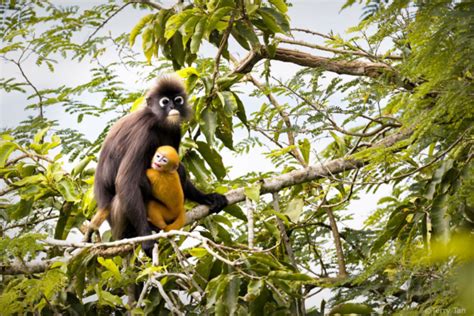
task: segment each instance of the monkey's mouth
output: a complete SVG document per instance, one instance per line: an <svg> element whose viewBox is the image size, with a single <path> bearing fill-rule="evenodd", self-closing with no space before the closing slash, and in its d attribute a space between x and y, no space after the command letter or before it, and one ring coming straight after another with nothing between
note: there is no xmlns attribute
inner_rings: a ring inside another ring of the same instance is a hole
<svg viewBox="0 0 474 316"><path fill-rule="evenodd" d="M163 167L161 165L155 162L154 161L153 166L155 169L160 169Z"/></svg>
<svg viewBox="0 0 474 316"><path fill-rule="evenodd" d="M174 110L171 110L168 114L169 117L174 117L178 116L178 117L180 116L180 112L176 110L172 109Z"/></svg>

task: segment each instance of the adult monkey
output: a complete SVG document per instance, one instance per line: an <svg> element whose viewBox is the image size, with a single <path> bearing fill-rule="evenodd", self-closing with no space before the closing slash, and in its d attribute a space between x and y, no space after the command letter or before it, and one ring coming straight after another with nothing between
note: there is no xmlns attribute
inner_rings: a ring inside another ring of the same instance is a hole
<svg viewBox="0 0 474 316"><path fill-rule="evenodd" d="M150 185L146 176L146 171L157 147L165 145L173 146L178 152L181 138L181 123L190 117L191 110L187 103L187 96L182 81L172 76L166 76L159 79L146 95L146 106L120 119L111 129L104 142L95 174L94 191L98 206L98 212L94 215L83 240L90 242L92 236L98 229L105 219L108 219L115 239L128 238L138 236L145 236L151 234L151 228L147 220L146 202L152 198ZM215 193L205 194L197 189L186 177L186 171L181 163L178 170L185 197L200 204L209 205L211 213L219 211L229 203L223 195ZM141 244L144 251L150 255L154 241L146 241Z"/></svg>

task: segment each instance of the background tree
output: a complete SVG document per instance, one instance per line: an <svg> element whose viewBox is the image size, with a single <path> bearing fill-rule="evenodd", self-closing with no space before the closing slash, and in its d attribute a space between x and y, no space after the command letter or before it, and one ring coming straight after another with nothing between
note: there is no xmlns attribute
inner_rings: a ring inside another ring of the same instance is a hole
<svg viewBox="0 0 474 316"><path fill-rule="evenodd" d="M0 85L5 92L24 94L24 108L35 112L15 128L2 131L0 147L0 171L2 178L0 213L2 226L0 246L2 280L0 302L3 314L31 311L46 313L146 313L265 314L316 315L331 312L437 312L473 313L473 272L472 234L474 217L473 114L474 6L468 1L362 1L364 8L360 24L351 29L351 38L291 27L287 12L289 3L282 0L256 1L186 1L167 7L151 1L104 2L92 8L57 5L52 1L11 1L3 4L1 59L17 67L20 78L1 78ZM92 193L94 163L106 132L117 119L141 105L143 91L130 91L117 73L122 66L140 73L143 81L149 81L160 72L175 71L185 79L196 115L184 128L182 160L200 188L226 193L232 205L220 214L208 216L205 206L195 207L189 214L186 231L162 233L147 237L160 240L152 261L138 252L142 238L94 245L78 243L80 225L96 211ZM38 67L48 67L53 77L56 63L64 61L92 65L90 81L69 87L66 83L45 91L36 87L27 74L33 62ZM228 167L220 154L227 149L240 156L264 149L274 165L274 172L251 173L233 180L226 176ZM384 185L390 185L391 194L379 200L379 207L359 230L343 228L352 201ZM73 127L64 128L47 114L62 110L80 122L97 117L103 130L94 141ZM100 35L119 12L132 7L145 13L129 33ZM293 79L283 80L272 73L272 61L282 61L300 67ZM319 306L305 306L305 302L325 288L333 294ZM251 86L260 108L240 100ZM145 284L137 298L123 290L138 282ZM214 46L215 56L199 55L206 42ZM119 58L113 64L102 64L103 56L112 53ZM298 40L300 33L314 34L313 43ZM144 59L133 50L140 43ZM234 53L244 51L247 56L239 60ZM233 140L240 132L247 136L241 141ZM349 0L344 7L352 6L357 1Z"/></svg>

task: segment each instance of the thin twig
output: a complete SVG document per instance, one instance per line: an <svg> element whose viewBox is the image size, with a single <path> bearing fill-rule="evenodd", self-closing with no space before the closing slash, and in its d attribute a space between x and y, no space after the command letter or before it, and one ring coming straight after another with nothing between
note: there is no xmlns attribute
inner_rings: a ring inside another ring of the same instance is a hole
<svg viewBox="0 0 474 316"><path fill-rule="evenodd" d="M147 0L132 0L127 3L133 4L132 3L138 4L142 4L150 6L158 10L166 9L164 7L157 3Z"/></svg>
<svg viewBox="0 0 474 316"><path fill-rule="evenodd" d="M85 45L86 45L99 30L101 29L115 16L130 4L133 2L129 2L124 4L113 13L100 24L95 30L92 34L90 34L86 41L82 44Z"/></svg>
<svg viewBox="0 0 474 316"><path fill-rule="evenodd" d="M252 202L248 197L246 200L247 222L248 247L251 249L254 248L254 207Z"/></svg>
<svg viewBox="0 0 474 316"><path fill-rule="evenodd" d="M214 73L213 71L212 79L211 88L209 92L211 97L213 95L217 78L218 78L219 72L220 60L225 48L232 29L235 17L235 13L233 12L228 23L228 25L224 33L219 46L218 51L215 58Z"/></svg>

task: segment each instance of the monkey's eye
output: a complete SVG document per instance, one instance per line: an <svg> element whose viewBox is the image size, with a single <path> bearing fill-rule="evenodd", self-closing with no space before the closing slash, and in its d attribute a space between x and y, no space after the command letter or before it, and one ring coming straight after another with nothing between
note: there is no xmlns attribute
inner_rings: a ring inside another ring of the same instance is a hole
<svg viewBox="0 0 474 316"><path fill-rule="evenodd" d="M174 100L174 102L178 105L182 105L184 102L184 98L181 96L177 96Z"/></svg>
<svg viewBox="0 0 474 316"><path fill-rule="evenodd" d="M165 164L168 163L168 159L167 158L163 158L162 160Z"/></svg>
<svg viewBox="0 0 474 316"><path fill-rule="evenodd" d="M165 107L166 106L170 103L170 99L168 97L164 97L160 99L159 103L161 107Z"/></svg>

